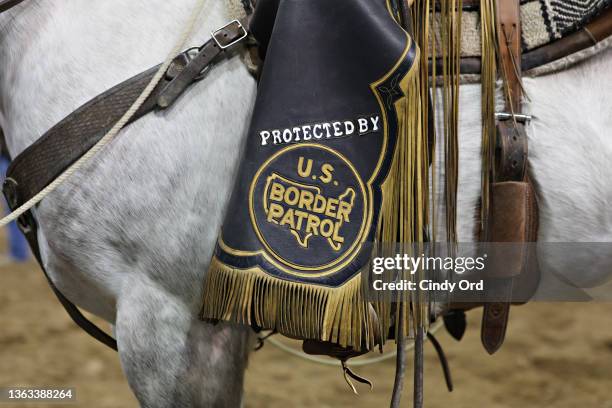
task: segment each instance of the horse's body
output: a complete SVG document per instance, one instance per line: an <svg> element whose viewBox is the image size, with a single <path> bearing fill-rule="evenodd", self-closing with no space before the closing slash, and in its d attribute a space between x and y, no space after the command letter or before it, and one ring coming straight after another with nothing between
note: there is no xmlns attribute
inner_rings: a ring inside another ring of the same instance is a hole
<svg viewBox="0 0 612 408"><path fill-rule="evenodd" d="M242 381L249 347L249 329L225 324L214 326L198 321L197 314L201 305L201 288L231 187L255 91L255 83L237 56L214 68L205 80L193 87L167 112L149 115L126 128L116 140L75 176L42 202L35 212L40 226L40 245L46 267L58 288L75 303L114 324L121 360L132 389L143 406L237 406L241 398ZM92 2L65 0L61 6L33 0L0 17L0 119L13 157L78 106L115 84L161 61L174 43L193 1L118 1ZM612 241L612 166L608 166L612 152L612 107L608 102L612 84L604 80L612 68L612 52L608 52L581 66L554 76L525 80L532 102L527 109L538 116L529 130L531 171L539 190L541 217L540 241ZM463 85L460 139L459 240L474 241L480 182L480 86ZM208 39L210 31L228 21L223 2L210 2L196 34L190 42L194 46Z"/></svg>

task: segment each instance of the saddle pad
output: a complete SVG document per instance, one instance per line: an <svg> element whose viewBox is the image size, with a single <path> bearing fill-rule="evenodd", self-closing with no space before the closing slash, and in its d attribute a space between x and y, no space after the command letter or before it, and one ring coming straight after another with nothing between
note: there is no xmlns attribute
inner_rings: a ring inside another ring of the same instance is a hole
<svg viewBox="0 0 612 408"><path fill-rule="evenodd" d="M370 308L362 292L360 272L368 267L373 243L381 238L383 229L390 235L395 234L400 195L411 193L410 185L400 180L400 161L411 169L426 169L427 162L415 160L417 153L428 149L426 141L416 141L421 133L421 99L418 92L418 46L393 18L393 12L385 0L259 0L251 28L265 52L265 60L244 155L226 216L206 279L201 317L207 320L226 320L277 331L289 337L326 341L359 349L371 349L376 341L369 312ZM387 334L389 327L381 327L379 332ZM409 150L414 153L397 154Z"/></svg>
<svg viewBox="0 0 612 408"><path fill-rule="evenodd" d="M521 0L522 45L525 52L557 40L582 28L602 11L612 5L612 0ZM461 48L462 56L469 57L476 57L481 55L481 48L480 15L478 7L469 6L464 9L462 17L462 41ZM438 44L440 37L438 32Z"/></svg>

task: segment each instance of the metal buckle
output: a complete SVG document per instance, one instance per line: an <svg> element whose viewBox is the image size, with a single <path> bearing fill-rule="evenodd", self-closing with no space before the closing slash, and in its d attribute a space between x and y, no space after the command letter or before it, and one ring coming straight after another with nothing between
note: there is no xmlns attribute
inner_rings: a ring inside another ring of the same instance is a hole
<svg viewBox="0 0 612 408"><path fill-rule="evenodd" d="M524 114L516 114L505 112L496 112L494 117L498 120L510 120L512 119L520 123L526 123L530 122L533 118L533 116Z"/></svg>
<svg viewBox="0 0 612 408"><path fill-rule="evenodd" d="M200 47L191 47L174 58L174 59L168 68L165 75L167 81L171 81L175 79L191 62L193 60L200 50ZM205 75L207 71L211 68L212 64L208 64L193 80L194 82L202 79Z"/></svg>
<svg viewBox="0 0 612 408"><path fill-rule="evenodd" d="M18 192L17 191L18 184L16 180L8 176L3 183L3 192L10 209L12 211L16 210L19 206ZM31 232L32 227L36 224L30 209L23 214L17 218L16 223L22 233L27 234Z"/></svg>
<svg viewBox="0 0 612 408"><path fill-rule="evenodd" d="M228 23L222 27L212 32L211 33L212 38L220 49L224 50L231 47L244 39L249 35L247 31L239 20L235 19ZM222 45L216 37L216 35L233 24L237 24L240 29L244 32L236 39L226 45Z"/></svg>
<svg viewBox="0 0 612 408"><path fill-rule="evenodd" d="M201 47L192 47L185 51L185 53L187 56L189 62L191 62L197 55L201 49ZM204 77L208 71L213 65L213 63L211 63L206 66L198 75L193 78L194 83L195 82L199 81L204 78Z"/></svg>

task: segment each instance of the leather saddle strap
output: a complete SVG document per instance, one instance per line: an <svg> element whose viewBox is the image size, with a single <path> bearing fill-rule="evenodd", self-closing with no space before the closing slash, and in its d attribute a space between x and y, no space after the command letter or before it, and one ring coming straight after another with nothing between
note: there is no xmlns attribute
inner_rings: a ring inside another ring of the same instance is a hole
<svg viewBox="0 0 612 408"><path fill-rule="evenodd" d="M14 210L26 202L51 182L102 138L121 117L154 76L159 66L156 66L120 84L91 100L56 125L14 159L8 169L3 191L10 208ZM231 23L216 32L212 38L198 49L195 56L186 51L178 55L168 69L164 78L131 120L131 123L156 108L165 108L171 105L187 87L202 76L202 72L214 62L225 49L244 38L247 34L242 21ZM74 322L92 337L111 348L117 351L117 344L115 340L86 318L72 302L65 297L53 283L45 268L40 255L37 237L37 224L31 212L27 211L18 219L18 225L24 234L54 293Z"/></svg>
<svg viewBox="0 0 612 408"><path fill-rule="evenodd" d="M35 221L27 230L23 231L33 253L41 268L50 287L57 298L73 321L83 330L101 343L116 351L118 350L116 340L97 326L83 315L79 309L68 299L63 295L59 289L55 286L43 264L38 244L37 235L37 227Z"/></svg>
<svg viewBox="0 0 612 408"><path fill-rule="evenodd" d="M527 138L523 124L513 118L498 122L497 126L498 134L498 151L494 172L495 182L492 189L492 211L488 237L492 241L505 241L506 230L514 223L519 222L508 215L502 214L495 209L509 207L524 208L520 198L502 193L509 189L502 182L520 182L525 181L527 157ZM521 39L520 0L498 0L497 5L497 20L499 73L504 83L506 113L513 115L521 112L522 85L521 80ZM489 276L486 301L484 305L481 335L481 340L486 350L493 355L504 342L512 294L513 276ZM510 268L513 275L520 273L520 268ZM511 239L523 239L524 234L510 234L519 237Z"/></svg>
<svg viewBox="0 0 612 408"><path fill-rule="evenodd" d="M520 0L499 0L497 3L497 23L498 39L500 67L501 74L504 80L506 95L506 109L510 112L519 113L521 106L521 35L520 4Z"/></svg>
<svg viewBox="0 0 612 408"><path fill-rule="evenodd" d="M0 13L2 13L8 10L24 1L25 0L2 0L4 1L0 1Z"/></svg>
<svg viewBox="0 0 612 408"><path fill-rule="evenodd" d="M13 160L7 171L7 180L4 187L12 189L10 193L14 198L14 205L22 205L43 189L102 138L123 115L144 89L158 70L156 66L121 83L86 103L54 126ZM156 109L164 109L171 105L187 87L201 77L201 72L210 66L224 51L219 45L231 44L238 39L243 38L246 33L241 23L232 23L216 33L215 38L209 40L200 48L195 56L186 51L177 56L151 95L133 117L130 123Z"/></svg>

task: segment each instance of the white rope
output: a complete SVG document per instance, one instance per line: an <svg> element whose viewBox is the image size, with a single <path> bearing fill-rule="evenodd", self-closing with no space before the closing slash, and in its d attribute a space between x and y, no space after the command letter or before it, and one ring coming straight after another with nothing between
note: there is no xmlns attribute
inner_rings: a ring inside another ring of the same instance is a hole
<svg viewBox="0 0 612 408"><path fill-rule="evenodd" d="M177 42L165 60L144 90L125 113L105 135L88 151L52 182L32 198L5 217L0 220L0 228L15 220L37 204L80 169L114 138L133 116L144 103L151 94L164 75L169 66L175 57L184 47L187 41L191 35L197 21L204 7L206 0L196 0L196 4L191 13Z"/></svg>
<svg viewBox="0 0 612 408"><path fill-rule="evenodd" d="M307 361L323 365L334 366L340 366L341 362L337 359L321 357L309 355L301 351L297 350L273 337L264 340L284 352ZM395 358L397 351L396 350L373 358L363 357L350 360L350 366L354 367L365 366L380 363ZM443 323L439 320L431 326L429 332L434 334L442 327ZM414 342L409 342L406 347L407 351L414 349Z"/></svg>

